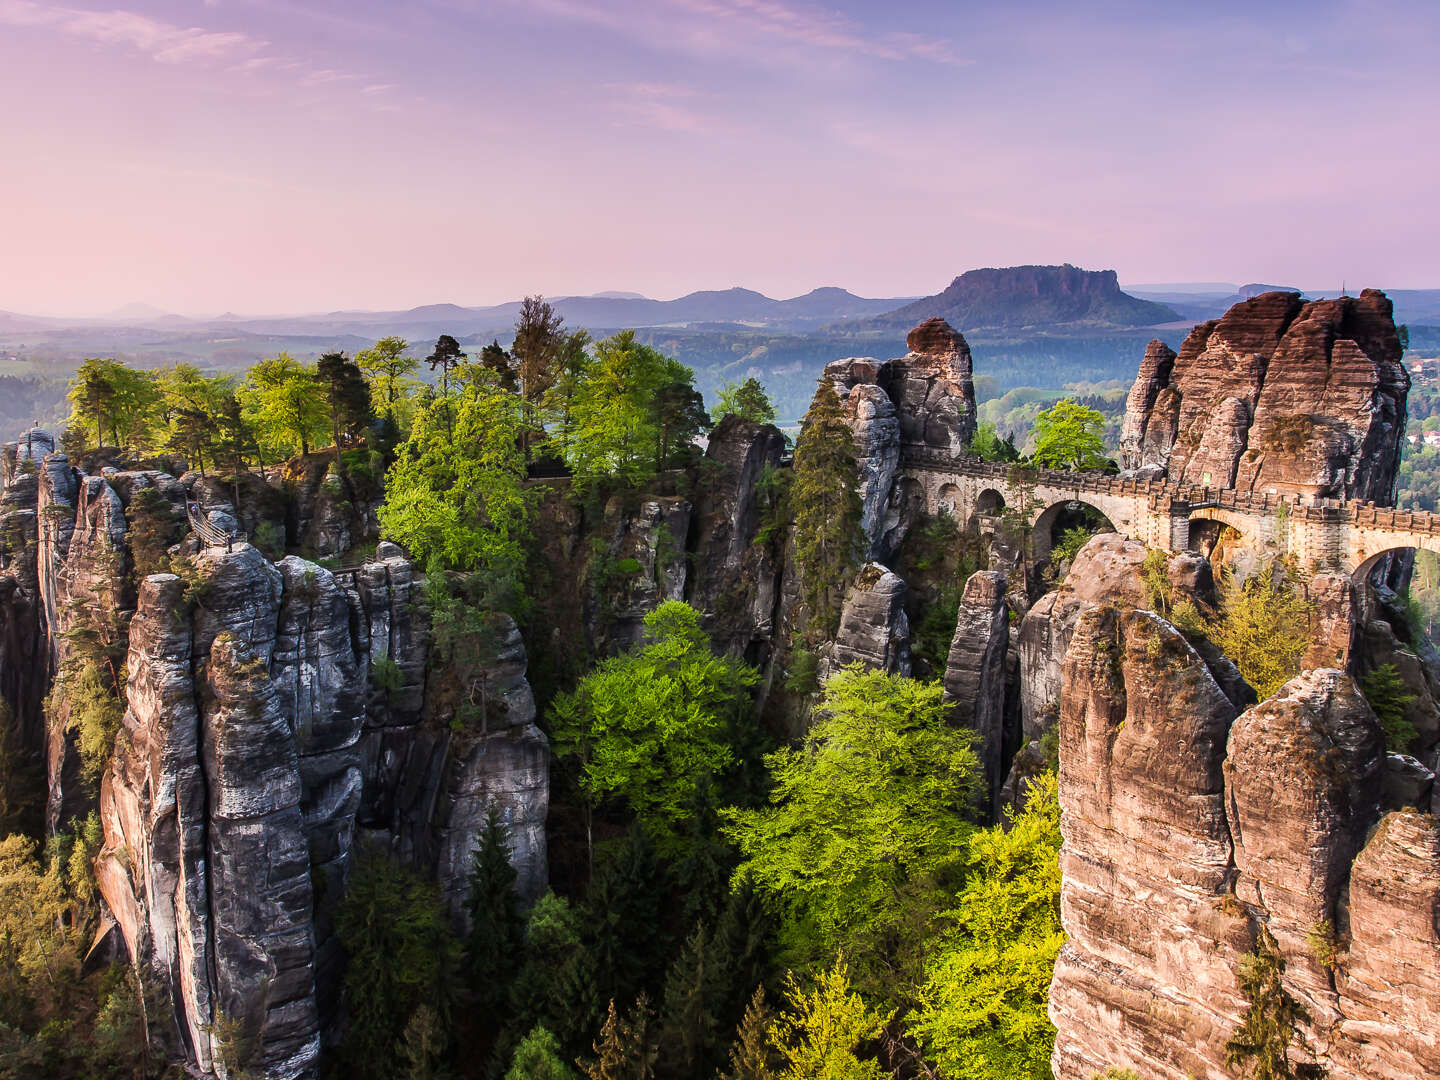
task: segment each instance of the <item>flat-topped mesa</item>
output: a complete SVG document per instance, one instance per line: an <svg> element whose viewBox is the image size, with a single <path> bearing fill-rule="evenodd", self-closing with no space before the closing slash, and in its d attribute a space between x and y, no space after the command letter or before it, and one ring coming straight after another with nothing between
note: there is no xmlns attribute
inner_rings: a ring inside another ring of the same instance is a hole
<svg viewBox="0 0 1440 1080"><path fill-rule="evenodd" d="M1128 400L1121 438L1121 467L1188 484L1390 503L1393 499L1409 384L1391 302L1382 291L1367 289L1359 296L1306 302L1295 292L1267 292L1235 305L1222 318L1196 326L1176 354L1158 341L1150 344Z"/></svg>

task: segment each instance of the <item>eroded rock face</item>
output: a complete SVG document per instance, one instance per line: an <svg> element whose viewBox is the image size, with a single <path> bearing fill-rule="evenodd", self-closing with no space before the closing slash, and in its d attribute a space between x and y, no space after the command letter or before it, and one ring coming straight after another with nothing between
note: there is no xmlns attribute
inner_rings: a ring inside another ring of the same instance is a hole
<svg viewBox="0 0 1440 1080"><path fill-rule="evenodd" d="M977 426L970 351L963 336L942 319L933 318L916 327L907 337L908 354L883 362L868 357L839 360L826 366L825 376L833 385L842 402L855 437L862 506L862 526L871 559L886 562L892 558L912 521L917 503L895 484L903 446L925 447L959 453L969 444Z"/></svg>
<svg viewBox="0 0 1440 1080"><path fill-rule="evenodd" d="M847 591L837 635L828 655L822 658L820 672L822 680L853 663L859 663L869 668L906 676L910 675L909 624L905 609L906 583L898 575L875 562L862 568Z"/></svg>
<svg viewBox="0 0 1440 1080"><path fill-rule="evenodd" d="M753 643L768 644L773 636L779 572L773 549L778 546L778 536L769 545L757 543L771 495L760 490L761 477L778 469L785 446L783 434L771 425L751 424L732 414L726 416L711 434L706 452L707 468L696 504L694 562L688 601L702 612L707 630L718 648L744 655Z"/></svg>
<svg viewBox="0 0 1440 1080"><path fill-rule="evenodd" d="M1158 341L1150 347L1129 397L1122 429L1122 465L1130 470L1165 471L1171 479L1190 484L1390 502L1393 496L1409 379L1404 369L1390 301L1378 290L1365 290L1359 297L1303 302L1296 293L1268 292L1236 305L1223 318L1196 327L1173 358Z"/></svg>
<svg viewBox="0 0 1440 1080"><path fill-rule="evenodd" d="M1248 921L1221 903L1232 873L1231 842L1225 824L1223 761L1227 733L1236 712L1198 655L1173 627L1151 612L1091 606L1080 618L1065 660L1065 688L1060 710L1062 920L1069 938L1057 961L1049 1005L1058 1033L1052 1067L1060 1080L1086 1080L1112 1066L1132 1068L1148 1078L1222 1077L1223 1045L1242 1006L1232 964L1216 961L1217 953L1233 961L1250 946Z"/></svg>
<svg viewBox="0 0 1440 1080"><path fill-rule="evenodd" d="M953 721L978 733L976 751L985 772L987 794L992 807L997 803L1004 776L1006 735L1006 663L1009 641L1009 611L1006 601L1006 581L1004 575L994 571L980 571L971 576L964 589L944 675L945 698L951 704Z"/></svg>
<svg viewBox="0 0 1440 1080"><path fill-rule="evenodd" d="M1053 1066L1057 1080L1086 1080L1112 1066L1160 1080L1231 1077L1224 1051L1247 1006L1235 975L1263 923L1285 960L1284 987L1310 1014L1303 1041L1330 1076L1347 1080L1389 1080L1434 1074L1437 1063L1436 1015L1440 1007L1440 834L1434 816L1412 809L1389 815L1379 828L1385 753L1378 723L1348 674L1334 669L1309 670L1239 716L1202 658L1173 627L1151 612L1091 606L1082 613L1067 653L1060 714L1062 917L1069 939L1056 963L1050 1013L1058 1031ZM1333 931L1341 944L1331 967L1323 965L1315 942ZM1296 1044L1291 1060L1313 1060Z"/></svg>
<svg viewBox="0 0 1440 1080"><path fill-rule="evenodd" d="M679 496L662 496L644 500L636 509L627 508L620 497L612 498L605 508L604 529L609 538L604 573L594 576L594 586L600 594L592 605L593 622L591 635L601 652L614 652L640 642L644 632L643 618L666 600L683 599L689 569L685 547L691 520L691 503ZM602 621L595 613L604 610L609 618Z"/></svg>

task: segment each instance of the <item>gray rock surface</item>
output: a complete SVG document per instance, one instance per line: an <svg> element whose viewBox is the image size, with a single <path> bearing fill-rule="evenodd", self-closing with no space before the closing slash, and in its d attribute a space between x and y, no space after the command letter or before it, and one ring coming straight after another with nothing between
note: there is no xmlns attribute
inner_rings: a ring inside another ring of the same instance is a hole
<svg viewBox="0 0 1440 1080"><path fill-rule="evenodd" d="M988 804L996 807L1004 778L1006 661L1009 641L1009 610L1006 603L1006 583L1004 575L994 571L979 571L970 577L963 592L944 676L945 698L951 705L953 721L978 733L976 751L984 770Z"/></svg>
<svg viewBox="0 0 1440 1080"><path fill-rule="evenodd" d="M871 563L862 568L847 591L836 638L829 652L820 661L820 676L822 681L850 664L858 663L872 669L909 676L911 669L909 646L909 624L905 609L906 584L898 575L877 563Z"/></svg>

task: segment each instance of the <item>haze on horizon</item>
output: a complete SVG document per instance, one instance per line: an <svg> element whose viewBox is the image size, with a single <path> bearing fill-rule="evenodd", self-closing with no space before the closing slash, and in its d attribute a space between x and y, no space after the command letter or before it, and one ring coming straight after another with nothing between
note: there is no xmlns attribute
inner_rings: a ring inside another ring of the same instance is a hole
<svg viewBox="0 0 1440 1080"><path fill-rule="evenodd" d="M1122 282L1263 281L1312 287L1436 287L1440 224L1433 202L1440 156L1431 134L1440 108L1440 9L1422 0L1203 5L1101 4L810 3L800 0L424 0L402 6L371 1L173 0L48 3L0 0L0 101L6 120L0 187L0 310L85 315L140 302L187 314L401 308L428 303L492 304L538 290L554 296L627 289L662 298L739 284L782 298L834 283L866 296L928 295L973 266L1063 262L1118 270Z"/></svg>

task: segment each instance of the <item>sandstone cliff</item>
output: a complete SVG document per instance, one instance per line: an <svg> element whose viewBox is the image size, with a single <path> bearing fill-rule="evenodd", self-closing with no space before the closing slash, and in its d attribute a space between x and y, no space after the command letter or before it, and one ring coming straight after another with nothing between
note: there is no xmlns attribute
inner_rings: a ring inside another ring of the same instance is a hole
<svg viewBox="0 0 1440 1080"><path fill-rule="evenodd" d="M1198 485L1390 502L1393 496L1409 379L1400 361L1402 351L1388 297L1376 290L1365 290L1359 297L1303 302L1296 293L1269 292L1235 305L1223 318L1197 326L1175 355L1158 341L1149 348L1129 397L1122 429L1121 462L1124 469L1166 473L1172 480Z"/></svg>

